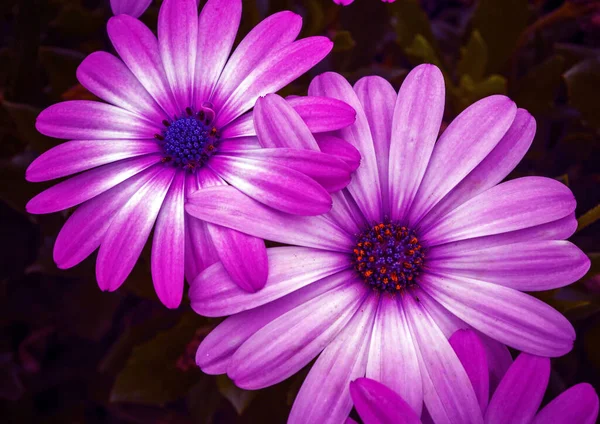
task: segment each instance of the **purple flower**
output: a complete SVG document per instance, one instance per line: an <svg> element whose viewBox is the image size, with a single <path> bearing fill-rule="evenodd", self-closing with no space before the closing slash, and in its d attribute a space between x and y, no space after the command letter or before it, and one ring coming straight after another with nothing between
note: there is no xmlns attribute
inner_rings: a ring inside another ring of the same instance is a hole
<svg viewBox="0 0 600 424"><path fill-rule="evenodd" d="M135 18L139 18L149 6L153 0L110 0L110 4L114 15L125 14L129 15Z"/></svg>
<svg viewBox="0 0 600 424"><path fill-rule="evenodd" d="M520 291L544 290L566 285L584 276L590 260L574 245L564 240L576 230L575 199L568 188L552 178L526 177L501 183L527 151L535 132L535 120L505 96L491 96L476 103L455 118L436 143L444 109L444 86L442 74L434 65L422 65L410 72L397 95L389 83L378 77L363 78L353 87L341 76L330 72L314 79L308 93L344 100L357 111L356 123L334 134L355 144L363 159L346 190L334 194L333 210L323 216L298 217L282 214L240 194L230 187L203 188L190 197L185 209L194 216L292 246L269 248L269 278L261 292L248 294L231 281L221 264L212 265L198 276L189 289L193 309L205 316L232 315L209 334L198 349L196 361L209 374L227 373L241 388L256 389L275 384L294 374L318 356L295 401L289 422L342 422L353 406L348 387L351 380L367 375L396 390L419 415L424 400L433 418L441 422L481 422L480 410L467 376L447 340L456 329L473 327L481 332L493 374L497 380L511 363L506 345L541 356L561 356L571 349L576 334L570 323L552 307Z"/></svg>
<svg viewBox="0 0 600 424"><path fill-rule="evenodd" d="M485 423L562 424L592 424L596 422L599 408L599 399L593 387L587 383L578 384L562 393L539 411L550 376L550 362L548 358L522 353L508 369L490 398L490 378L485 348L477 335L472 330L459 330L450 338L450 342L467 373L477 396L481 410L482 418ZM379 382L365 378L359 378L350 384L350 392L356 409L365 424L382 424L421 423L419 416L397 393Z"/></svg>
<svg viewBox="0 0 600 424"><path fill-rule="evenodd" d="M327 190L336 190L348 183L353 166L324 153L299 151L303 160L314 160L311 171L319 176L319 183L292 160L295 152L261 148L255 125L262 139L270 138L273 108L284 109L309 136L347 126L355 121L355 110L338 100L318 97L297 97L286 101L273 95L259 101L257 113L244 114L259 97L278 90L317 64L330 50L333 44L325 37L312 37L294 41L301 28L301 17L288 11L272 15L255 27L229 57L241 17L241 0L208 0L198 20L195 0L165 0L159 14L158 39L139 21L125 14L109 19L108 33L121 60L106 52L95 52L85 59L76 72L81 85L109 103L90 101L68 101L51 106L38 115L37 130L49 136L74 140L49 150L32 163L25 174L29 181L45 181L85 171L44 191L27 203L28 212L39 214L55 212L82 204L68 219L57 238L53 257L60 268L72 268L99 247L96 272L100 288L113 291L123 283L135 264L150 233L154 227L151 267L156 293L167 307L177 307L181 301L185 277L190 281L207 266L220 260L238 285L249 292L262 288L267 278L267 253L262 240L218 225L208 224L184 214L185 197L198 188L231 184L236 190L278 210L301 215L319 214L330 210L332 200ZM324 141L321 150L344 148L352 158L351 146L342 140Z"/></svg>

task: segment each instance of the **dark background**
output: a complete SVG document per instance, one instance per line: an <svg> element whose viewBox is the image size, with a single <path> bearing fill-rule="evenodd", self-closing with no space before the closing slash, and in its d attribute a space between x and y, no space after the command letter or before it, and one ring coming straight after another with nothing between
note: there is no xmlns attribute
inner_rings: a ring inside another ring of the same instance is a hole
<svg viewBox="0 0 600 424"><path fill-rule="evenodd" d="M194 316L186 299L177 311L166 310L156 299L150 277L147 251L130 277L117 293L102 293L94 278L94 256L72 270L59 271L52 261L53 241L69 212L38 216L25 213L25 202L50 184L27 184L23 172L33 158L61 141L39 135L34 128L35 118L42 108L62 100L94 98L75 79L75 69L84 57L95 50L111 50L104 27L111 13L106 0L1 0L0 7L0 418L1 422L180 423L283 423L307 370L265 391L247 392L237 388L225 377L204 376L194 365L194 353L202 337L219 321ZM573 352L553 361L553 370L546 401L573 384L586 381L600 389L600 266L598 241L600 208L600 111L600 6L592 1L519 0L445 1L398 0L392 5L375 0L359 0L344 9L327 0L246 0L238 40L268 14L288 8L304 16L303 36L325 34L335 41L334 53L309 74L284 90L285 94L305 94L310 77L329 69L343 73L352 83L363 75L377 74L389 79L397 90L409 69L422 62L432 62L443 68L447 86L445 124L477 99L495 93L506 93L537 119L537 135L530 151L511 177L536 174L559 179L575 192L580 228L571 239L592 258L592 271L580 281L567 288L536 294L568 316L578 332ZM155 31L159 2L155 0L141 18Z"/></svg>

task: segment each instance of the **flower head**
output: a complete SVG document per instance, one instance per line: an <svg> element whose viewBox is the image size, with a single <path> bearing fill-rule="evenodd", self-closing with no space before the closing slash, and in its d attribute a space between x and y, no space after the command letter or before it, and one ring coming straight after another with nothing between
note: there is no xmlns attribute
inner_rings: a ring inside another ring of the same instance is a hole
<svg viewBox="0 0 600 424"><path fill-rule="evenodd" d="M44 153L29 166L26 176L29 181L44 181L83 172L44 191L29 202L27 208L30 213L49 213L81 205L66 222L55 243L54 258L60 268L71 268L99 248L96 271L101 289L117 290L131 271L154 228L151 264L153 280L159 298L166 306L177 307L182 299L184 274L189 281L208 265L220 260L232 279L246 290L255 291L263 286L267 277L267 257L264 241L235 230L203 222L184 213L184 202L187 195L201 187L231 186L270 207L293 214L306 215L325 213L332 206L329 191L338 190L348 184L358 153L343 140L317 142L311 133L323 133L352 124L356 112L339 100L316 97L296 97L287 101L277 96L266 96L255 113L246 113L259 98L281 88L317 64L330 50L333 44L325 37L312 37L294 41L301 29L301 17L288 11L270 16L253 29L229 56L241 17L241 0L208 0L198 18L195 0L166 0L160 9L157 39L143 23L125 14L110 18L107 32L121 59L103 51L90 54L79 67L76 75L83 86L107 103L92 101L70 101L52 105L39 115L36 125L41 134L72 140ZM300 151L264 145L264 140L277 139L272 116L273 104L286 109L286 117L303 130L304 138L312 140L323 152ZM353 166L324 152L331 148L348 150ZM299 162L315 159L311 166L299 166Z"/></svg>
<svg viewBox="0 0 600 424"><path fill-rule="evenodd" d="M481 423L481 412L467 375L447 340L456 329L473 327L480 332L496 380L511 363L507 345L536 355L560 356L571 350L575 333L570 323L553 308L521 291L545 290L566 285L585 275L590 261L576 246L564 240L576 229L575 200L569 189L558 181L539 177L525 177L501 183L527 151L535 132L535 120L505 96L491 96L476 103L459 115L437 140L445 103L443 77L434 65L420 65L408 75L397 95L389 83L378 77L363 78L353 87L341 76L330 72L314 79L308 93L343 100L358 112L354 125L332 133L353 143L363 158L348 187L335 195L332 211L318 217L294 217L269 209L227 187L204 188L190 197L185 209L194 216L292 246L269 248L269 278L259 293L243 292L231 281L219 263L208 268L196 278L189 291L194 311L207 316L231 315L201 343L195 360L206 373L227 373L241 388L256 389L280 382L318 357L295 400L289 422L342 422L352 407L348 386L351 380L367 375L398 391L419 416L424 402L436 422Z"/></svg>
<svg viewBox="0 0 600 424"><path fill-rule="evenodd" d="M550 376L550 360L546 358L523 353L512 363L497 386L492 388L491 398L487 355L481 340L472 330L459 330L450 338L450 342L467 373L477 396L485 423L506 423L541 424L546 423L565 424L572 423L591 424L596 422L599 408L599 399L593 387L586 383L580 383L570 388L539 410ZM409 423L420 424L421 420L412 408L395 392L379 382L366 378L359 378L350 384L350 392L356 409L365 424L390 423Z"/></svg>

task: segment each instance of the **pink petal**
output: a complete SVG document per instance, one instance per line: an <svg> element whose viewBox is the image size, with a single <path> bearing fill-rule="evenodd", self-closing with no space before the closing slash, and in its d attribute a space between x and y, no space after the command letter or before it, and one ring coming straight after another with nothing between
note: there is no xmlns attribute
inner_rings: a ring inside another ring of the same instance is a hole
<svg viewBox="0 0 600 424"><path fill-rule="evenodd" d="M218 254L215 249L207 227L208 224L185 213L185 226L186 230L185 237L185 277L189 284L205 269L219 260Z"/></svg>
<svg viewBox="0 0 600 424"><path fill-rule="evenodd" d="M328 134L316 134L315 138L320 149L324 153L335 156L345 161L353 172L359 167L361 161L361 157L359 152L353 145L342 139Z"/></svg>
<svg viewBox="0 0 600 424"><path fill-rule="evenodd" d="M152 0L110 0L111 8L114 15L126 14L135 18L141 16L148 7L151 4Z"/></svg>
<svg viewBox="0 0 600 424"><path fill-rule="evenodd" d="M598 396L593 386L587 383L581 383L570 388L553 400L540 411L535 417L532 424L569 424L573 423L586 424L592 424L597 422L599 407L599 403Z"/></svg>
<svg viewBox="0 0 600 424"><path fill-rule="evenodd" d="M359 378L350 383L350 393L356 409L361 418L365 423L372 424L420 424L419 414L415 412L407 402L393 390L375 380L367 378Z"/></svg>
<svg viewBox="0 0 600 424"><path fill-rule="evenodd" d="M511 354L507 346L476 330L472 330L475 331L479 339L482 343L486 352L486 356L489 370L489 382L490 392L493 393L506 372L513 362Z"/></svg>

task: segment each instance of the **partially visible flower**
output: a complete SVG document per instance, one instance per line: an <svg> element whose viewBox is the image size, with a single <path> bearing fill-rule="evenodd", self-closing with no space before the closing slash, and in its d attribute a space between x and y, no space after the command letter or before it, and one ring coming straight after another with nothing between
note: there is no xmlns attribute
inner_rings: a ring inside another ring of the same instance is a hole
<svg viewBox="0 0 600 424"><path fill-rule="evenodd" d="M207 266L221 260L233 280L247 291L259 290L267 279L267 255L263 240L219 225L207 224L184 213L185 197L200 187L229 185L276 210L302 215L319 214L330 210L332 200L328 191L337 190L348 182L352 166L321 152L300 152L302 160L293 161L295 152L262 148L257 133L265 140L277 138L272 107L283 102L287 118L302 122L305 132L323 133L352 124L356 114L350 106L338 100L316 97L298 97L285 101L277 96L258 102L264 106L254 113L246 113L260 97L279 90L323 59L331 49L333 43L325 37L311 37L295 41L303 24L300 16L284 10L265 19L244 38L230 57L241 16L241 0L208 0L198 18L195 0L164 0L158 19L158 40L143 23L125 14L110 18L107 32L121 59L103 51L90 54L77 69L77 77L85 88L108 103L92 101L68 101L48 107L39 116L35 127L45 135L73 140L45 152L30 165L25 176L30 181L44 181L78 174L37 195L26 205L30 214L50 213L81 205L68 219L55 241L54 260L61 269L73 267L99 248L95 271L101 289L115 291L131 272L153 228L151 271L157 295L167 307L177 307L182 299L184 276L190 281ZM325 140L319 150L338 150L349 143ZM312 159L311 166L302 167L297 163Z"/></svg>
<svg viewBox="0 0 600 424"><path fill-rule="evenodd" d="M192 194L185 208L191 215L290 246L269 248L269 278L261 292L244 293L229 277L221 264L212 265L196 277L190 288L191 306L197 313L208 316L231 315L203 340L197 352L197 364L208 374L226 373L241 388L257 389L281 382L317 358L291 407L290 423L336 423L345 420L352 406L348 383L364 375L396 389L419 414L424 403L435 420L446 423L481 423L481 413L467 375L447 341L456 329L473 327L483 334L494 376L501 376L512 360L504 344L535 354L557 357L571 351L576 332L566 318L543 302L522 292L562 287L584 276L591 263L582 251L565 239L576 229L575 200L569 188L554 179L530 176L500 183L516 166L530 146L535 133L535 119L505 96L493 96L480 100L461 113L437 139L445 105L444 79L438 67L423 64L409 73L398 93L381 77L365 77L352 86L341 76L330 72L316 77L309 87L309 95L328 96L348 103L357 111L356 123L332 134L353 143L363 157L347 188L335 194L332 211L316 218L285 215L248 198L241 198L232 187L211 187Z"/></svg>
<svg viewBox="0 0 600 424"><path fill-rule="evenodd" d="M486 352L478 336L472 330L459 330L450 338L450 342L466 371L474 389L480 405L483 420L487 424L521 423L526 424L592 424L596 422L599 410L599 398L593 387L587 383L580 383L568 389L538 411L543 399L550 376L550 362L548 358L521 353L509 368L490 398L490 386L488 364ZM421 424L419 416L401 396L386 386L372 379L360 378L350 384L350 392L356 409L364 424Z"/></svg>
<svg viewBox="0 0 600 424"><path fill-rule="evenodd" d="M125 14L137 18L142 15L152 2L152 0L110 0L111 8L114 15Z"/></svg>
<svg viewBox="0 0 600 424"><path fill-rule="evenodd" d="M355 1L353 0L333 0L334 3L343 6L347 6L353 3ZM397 0L381 0L382 2L387 3L393 3Z"/></svg>

